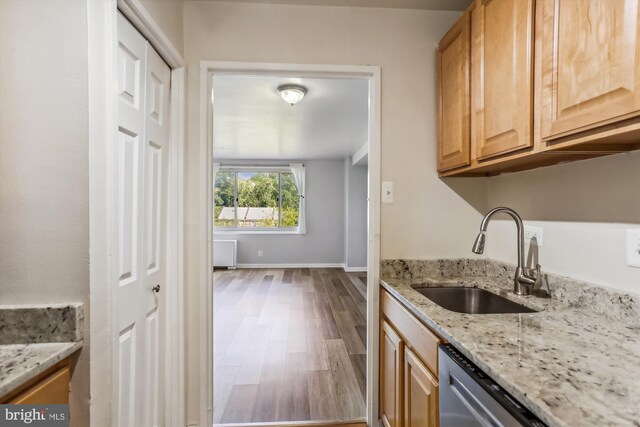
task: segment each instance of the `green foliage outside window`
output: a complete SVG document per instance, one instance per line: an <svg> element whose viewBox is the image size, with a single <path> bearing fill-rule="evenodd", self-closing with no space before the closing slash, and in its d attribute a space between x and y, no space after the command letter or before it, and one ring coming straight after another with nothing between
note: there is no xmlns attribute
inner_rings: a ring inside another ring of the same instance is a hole
<svg viewBox="0 0 640 427"><path fill-rule="evenodd" d="M259 227L263 228L286 227L297 227L299 215L299 195L292 173L268 172L248 172L220 171L216 176L214 194L214 215L215 227ZM235 198L237 194L237 202Z"/></svg>

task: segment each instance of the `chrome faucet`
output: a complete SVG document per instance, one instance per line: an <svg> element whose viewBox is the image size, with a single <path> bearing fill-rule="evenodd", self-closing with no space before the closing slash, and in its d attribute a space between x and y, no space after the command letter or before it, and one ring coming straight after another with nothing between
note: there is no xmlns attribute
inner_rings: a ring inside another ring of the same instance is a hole
<svg viewBox="0 0 640 427"><path fill-rule="evenodd" d="M514 282L514 294L519 295L529 295L532 289L539 287L542 277L540 264L537 264L535 270L525 267L524 242L524 227L521 217L512 209L505 207L497 207L488 212L481 222L480 231L473 246L472 251L477 254L482 254L484 250L487 228L492 216L498 213L505 213L511 216L516 223L518 236L517 248L518 252L518 265L515 273Z"/></svg>

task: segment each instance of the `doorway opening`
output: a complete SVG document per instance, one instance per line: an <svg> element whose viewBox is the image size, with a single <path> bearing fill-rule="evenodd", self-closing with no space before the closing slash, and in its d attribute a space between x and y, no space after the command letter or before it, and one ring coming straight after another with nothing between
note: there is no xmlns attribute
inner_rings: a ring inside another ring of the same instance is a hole
<svg viewBox="0 0 640 427"><path fill-rule="evenodd" d="M210 154L209 215L212 240L209 275L212 282L208 302L212 383L212 420L214 424L275 423L295 424L367 422L377 404L377 329L371 323L372 313L377 311L378 240L377 183L379 179L378 69L374 67L319 67L294 65L248 64L212 64L203 77L209 90L207 140ZM292 86L300 88L304 98L294 105L289 105L278 89Z"/></svg>

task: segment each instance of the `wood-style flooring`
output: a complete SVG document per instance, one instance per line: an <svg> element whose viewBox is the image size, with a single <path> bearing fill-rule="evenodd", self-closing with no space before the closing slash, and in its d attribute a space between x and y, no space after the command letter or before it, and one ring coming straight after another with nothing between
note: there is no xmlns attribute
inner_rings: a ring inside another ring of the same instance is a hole
<svg viewBox="0 0 640 427"><path fill-rule="evenodd" d="M366 360L366 273L346 273L340 269L240 269L236 270L215 270L214 275L214 423L263 423L272 422L365 420Z"/></svg>

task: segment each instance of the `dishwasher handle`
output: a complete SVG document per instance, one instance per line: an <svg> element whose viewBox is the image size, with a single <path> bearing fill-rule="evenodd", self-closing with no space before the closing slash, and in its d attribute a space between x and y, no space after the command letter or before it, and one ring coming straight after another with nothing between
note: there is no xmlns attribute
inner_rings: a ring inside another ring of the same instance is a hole
<svg viewBox="0 0 640 427"><path fill-rule="evenodd" d="M503 427L503 424L499 422L493 414L466 388L462 382L451 373L449 373L449 385L451 389L479 423L484 427Z"/></svg>

